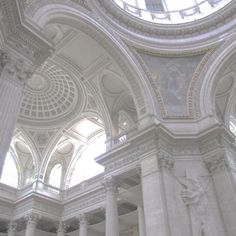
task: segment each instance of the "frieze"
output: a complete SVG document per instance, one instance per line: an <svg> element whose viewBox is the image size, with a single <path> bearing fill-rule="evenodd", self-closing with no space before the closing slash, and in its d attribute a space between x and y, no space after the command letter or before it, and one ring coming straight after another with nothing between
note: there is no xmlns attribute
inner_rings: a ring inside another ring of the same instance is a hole
<svg viewBox="0 0 236 236"><path fill-rule="evenodd" d="M52 52L52 47L49 42L46 41L37 36L37 32L33 28L34 33L26 28L23 24L21 20L18 6L16 0L2 0L0 3L0 13L3 17L3 19L0 23L5 41L6 47L7 47L16 51L24 58L32 62L37 66L43 62Z"/></svg>

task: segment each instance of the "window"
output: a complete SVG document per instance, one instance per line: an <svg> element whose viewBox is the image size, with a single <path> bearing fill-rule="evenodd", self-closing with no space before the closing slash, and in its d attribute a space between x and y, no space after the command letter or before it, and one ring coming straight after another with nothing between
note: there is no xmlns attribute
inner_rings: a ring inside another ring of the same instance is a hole
<svg viewBox="0 0 236 236"><path fill-rule="evenodd" d="M106 147L105 143L106 137L104 133L103 135L99 136L98 137L93 139L93 141L88 144L84 150L80 155L72 173L69 185L71 187L81 182L97 175L103 172L104 171L104 167L96 163L95 158L96 157L100 155L106 151Z"/></svg>
<svg viewBox="0 0 236 236"><path fill-rule="evenodd" d="M50 173L49 180L49 185L51 185L55 187L60 188L61 186L62 170L62 165L60 164L56 164L52 169Z"/></svg>
<svg viewBox="0 0 236 236"><path fill-rule="evenodd" d="M18 172L15 160L14 159L13 154L10 152L8 152L6 157L5 160L4 164L1 178L1 182L7 185L17 188L18 186L18 181L19 179Z"/></svg>

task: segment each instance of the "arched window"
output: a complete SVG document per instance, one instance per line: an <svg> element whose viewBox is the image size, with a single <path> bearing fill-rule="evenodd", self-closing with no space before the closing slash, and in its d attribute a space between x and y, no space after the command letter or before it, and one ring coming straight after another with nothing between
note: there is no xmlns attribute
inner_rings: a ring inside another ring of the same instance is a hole
<svg viewBox="0 0 236 236"><path fill-rule="evenodd" d="M55 187L60 188L61 186L62 169L62 165L60 164L56 164L52 169L50 173L49 180L49 185L51 185Z"/></svg>
<svg viewBox="0 0 236 236"><path fill-rule="evenodd" d="M104 167L96 163L95 158L100 155L104 153L106 151L106 147L105 142L106 138L105 134L102 135L94 139L93 140L93 141L88 144L82 153L80 153L80 156L75 166L71 176L69 186L71 187L83 181L93 177L103 172L104 171Z"/></svg>
<svg viewBox="0 0 236 236"><path fill-rule="evenodd" d="M5 160L1 177L1 182L7 185L17 188L18 186L19 177L17 168L16 163L14 159L13 154L10 152L8 152L6 157Z"/></svg>

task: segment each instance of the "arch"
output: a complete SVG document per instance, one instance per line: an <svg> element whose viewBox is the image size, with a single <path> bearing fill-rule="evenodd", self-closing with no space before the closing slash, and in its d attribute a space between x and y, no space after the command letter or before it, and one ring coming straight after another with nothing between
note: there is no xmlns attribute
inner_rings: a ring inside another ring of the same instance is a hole
<svg viewBox="0 0 236 236"><path fill-rule="evenodd" d="M63 167L61 163L57 163L53 165L49 173L48 184L58 188L61 188L61 186L63 182L62 180L63 176Z"/></svg>
<svg viewBox="0 0 236 236"><path fill-rule="evenodd" d="M129 88L132 94L134 101L136 105L139 118L146 116L148 114L154 114L158 116L157 107L156 103L153 99L154 95L152 96L153 92L150 84L145 74L137 60L133 55L126 45L118 38L110 33L107 28L100 23L99 19L92 18L87 14L74 8L61 4L44 4L46 3L40 5L38 9L33 12L32 18L34 22L43 28L46 24L51 23L57 23L67 25L82 31L91 37L96 39L100 46L104 48L108 49L110 55L118 64L122 69L128 80Z"/></svg>
<svg viewBox="0 0 236 236"><path fill-rule="evenodd" d="M200 78L203 82L201 87L199 99L200 99L200 109L203 117L212 116L216 117L215 104L215 97L216 93L217 85L221 78L221 76L225 69L232 64L232 63L236 58L236 35L232 35L234 36L226 41L213 53L203 69L200 74Z"/></svg>
<svg viewBox="0 0 236 236"><path fill-rule="evenodd" d="M105 133L100 133L95 136L88 141L88 144L83 147L79 152L75 153L74 158L73 158L65 176L66 187L71 187L79 183L95 176L96 175L100 174L104 171L104 167L96 163L94 160L95 157L102 154L105 149L105 141L103 146L102 147L101 142L103 142L103 137L105 137ZM80 171L86 170L86 173L82 173L82 174L77 176L77 182L75 178L75 181L72 186L70 185L72 180L72 176L73 176L75 170L77 170L77 172L75 172L80 174ZM81 168L79 165L79 170L76 168L78 164L81 164ZM94 145L97 145L96 149L94 149ZM87 159L87 163L83 160ZM96 150L96 154L95 155L94 150ZM100 150L97 149L100 148Z"/></svg>
<svg viewBox="0 0 236 236"><path fill-rule="evenodd" d="M11 148L10 148L5 159L2 173L1 178L1 182L7 185L11 186L15 188L19 188L21 183L22 178L21 173L22 175L22 172L20 168L20 164L18 159L13 149ZM7 167L6 165L7 163Z"/></svg>

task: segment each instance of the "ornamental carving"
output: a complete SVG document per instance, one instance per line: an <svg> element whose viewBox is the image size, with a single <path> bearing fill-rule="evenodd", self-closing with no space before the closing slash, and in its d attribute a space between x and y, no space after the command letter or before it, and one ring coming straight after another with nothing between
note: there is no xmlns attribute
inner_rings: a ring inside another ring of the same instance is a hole
<svg viewBox="0 0 236 236"><path fill-rule="evenodd" d="M11 221L8 225L8 233L15 233L17 229L17 223Z"/></svg>
<svg viewBox="0 0 236 236"><path fill-rule="evenodd" d="M210 173L214 174L216 171L226 169L224 168L228 168L228 163L226 159L223 155L215 155L213 156L208 158L203 161L205 162L207 169L208 169Z"/></svg>
<svg viewBox="0 0 236 236"><path fill-rule="evenodd" d="M103 186L104 186L106 192L117 193L118 193L118 185L114 178L112 177L107 177L109 178L105 178L103 182Z"/></svg>
<svg viewBox="0 0 236 236"><path fill-rule="evenodd" d="M2 72L7 63L8 63L9 59L9 58L6 52L2 50L0 50L0 76Z"/></svg>
<svg viewBox="0 0 236 236"><path fill-rule="evenodd" d="M27 221L27 225L33 225L37 224L41 217L37 214L33 213L31 213L27 215L26 214L25 218Z"/></svg>
<svg viewBox="0 0 236 236"><path fill-rule="evenodd" d="M161 168L169 170L172 170L174 166L175 161L174 158L167 154L163 153L159 153L158 158L159 156L159 163Z"/></svg>
<svg viewBox="0 0 236 236"><path fill-rule="evenodd" d="M84 214L79 214L79 216L77 217L79 221L79 224L82 225L87 225L90 218L89 216L83 213Z"/></svg>
<svg viewBox="0 0 236 236"><path fill-rule="evenodd" d="M66 231L67 226L64 222L60 221L58 224L57 229L57 233L65 233Z"/></svg>

